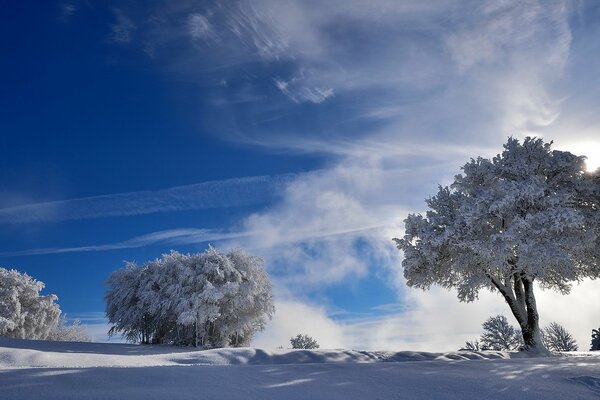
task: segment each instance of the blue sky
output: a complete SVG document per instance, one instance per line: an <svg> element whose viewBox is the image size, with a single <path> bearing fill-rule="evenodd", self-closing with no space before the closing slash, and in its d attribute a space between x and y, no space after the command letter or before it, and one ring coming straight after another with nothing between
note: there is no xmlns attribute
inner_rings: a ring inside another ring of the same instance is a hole
<svg viewBox="0 0 600 400"><path fill-rule="evenodd" d="M187 252L204 250L209 242L222 249L240 245L265 258L275 285L277 316L255 344L268 347L283 345L298 330L307 331L329 347L453 349L477 334L481 322L493 312L509 313L499 297L486 293L477 304L459 305L455 295L438 289L427 293L406 289L400 269L401 258L390 238L402 235L402 221L408 213L424 210L424 200L440 184L447 184L470 157L495 155L509 136L537 135L554 141L556 147L589 156L589 168L600 165L598 101L600 51L598 42L600 7L593 1L358 1L197 1L110 2L72 1L22 2L5 6L1 15L0 120L0 265L26 272L45 282L69 316L87 321L97 338L102 340L104 279L127 260L146 262L172 249ZM566 298L542 292L541 319L559 321L572 328L583 347L592 328L597 328L600 309L588 307L577 320L568 312L597 287L586 281Z"/></svg>

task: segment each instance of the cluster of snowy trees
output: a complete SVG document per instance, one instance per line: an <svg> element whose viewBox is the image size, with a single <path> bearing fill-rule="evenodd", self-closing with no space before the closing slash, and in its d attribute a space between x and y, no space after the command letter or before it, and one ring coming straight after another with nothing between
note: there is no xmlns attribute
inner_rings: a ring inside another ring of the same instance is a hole
<svg viewBox="0 0 600 400"><path fill-rule="evenodd" d="M225 254L210 246L204 253L192 254L182 254L174 251L154 261L141 265L127 263L123 268L112 273L107 282L109 288L106 294L106 314L112 326L108 334L122 333L128 341L147 343L164 343L199 346L207 348L232 346L236 347L248 345L254 333L264 328L267 320L274 312L271 284L261 258L249 255L239 248Z"/></svg>
<svg viewBox="0 0 600 400"><path fill-rule="evenodd" d="M544 143L541 139L528 137L522 143L511 137L504 146L504 151L491 159L482 158L472 159L462 167L463 173L456 176L450 187L440 187L438 193L426 201L429 208L425 215L410 214L405 221L405 236L395 240L399 249L404 252L403 269L409 286L427 289L436 284L446 288L455 288L461 301L474 301L481 289L495 290L502 295L519 325L525 350L545 352L534 290L535 285L556 290L564 294L570 291L571 283L586 278L598 278L600 274L600 180L598 173L588 173L585 169L585 157L576 156L568 152L552 150L551 143Z"/></svg>
<svg viewBox="0 0 600 400"><path fill-rule="evenodd" d="M462 350L478 351L483 350L510 351L518 350L524 347L523 338L519 331L510 324L505 316L501 315L497 315L489 318L482 324L483 332L481 336L478 340L467 342ZM574 338L563 326L555 322L553 322L541 330L541 340L546 349L556 352L577 351L578 347Z"/></svg>
<svg viewBox="0 0 600 400"><path fill-rule="evenodd" d="M318 343L315 339L310 336L306 334L298 334L297 336L290 338L290 343L293 349L317 349L320 347Z"/></svg>
<svg viewBox="0 0 600 400"><path fill-rule="evenodd" d="M55 295L41 295L40 293L45 286L43 282L34 279L28 275L17 271L0 268L0 336L5 337L24 339L64 341L90 341L89 337L77 320L71 326L67 322L66 316L62 314Z"/></svg>

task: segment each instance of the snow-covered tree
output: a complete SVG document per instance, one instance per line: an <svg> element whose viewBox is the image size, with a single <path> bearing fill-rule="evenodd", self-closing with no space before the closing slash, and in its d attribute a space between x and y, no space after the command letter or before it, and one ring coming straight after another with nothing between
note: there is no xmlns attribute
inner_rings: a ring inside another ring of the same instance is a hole
<svg viewBox="0 0 600 400"><path fill-rule="evenodd" d="M75 320L70 325L67 320L66 315L62 314L57 324L50 332L46 340L57 341L82 342L90 342L91 338L79 320Z"/></svg>
<svg viewBox="0 0 600 400"><path fill-rule="evenodd" d="M298 334L297 336L290 338L290 343L293 349L317 349L320 347L316 340L310 336L305 334Z"/></svg>
<svg viewBox="0 0 600 400"><path fill-rule="evenodd" d="M40 295L41 290L45 287L44 283L34 279L26 274L17 271L0 268L0 336L25 339L46 339L58 323L60 312L59 306L55 302L58 298L54 295Z"/></svg>
<svg viewBox="0 0 600 400"><path fill-rule="evenodd" d="M546 348L549 350L557 352L577 351L578 347L574 338L565 328L556 322L552 322L542 330L542 338Z"/></svg>
<svg viewBox="0 0 600 400"><path fill-rule="evenodd" d="M109 331L109 336L119 332L129 341L134 342L140 339L142 343L149 343L149 324L146 323L148 315L141 309L140 292L139 287L141 283L144 269L132 263L127 263L125 267L112 273L108 279L107 284L110 287L105 296L106 306L106 314L110 322L113 324Z"/></svg>
<svg viewBox="0 0 600 400"><path fill-rule="evenodd" d="M497 315L489 318L482 324L483 330L480 340L482 350L512 351L517 350L522 346L522 342L518 333L512 325L510 325L506 317L502 315Z"/></svg>
<svg viewBox="0 0 600 400"><path fill-rule="evenodd" d="M492 159L479 158L473 159L462 167L463 173L456 176L450 187L440 187L438 193L426 201L429 208L425 215L409 215L405 221L405 237L395 240L399 249L404 252L403 269L408 285L425 289L435 284L457 290L459 300L468 302L476 299L480 289L497 290L503 297L521 328L525 349L545 352L541 338L538 313L534 291L534 283L568 294L573 281L600 276L600 244L598 232L600 204L597 178L585 171L584 158L567 152L551 150L551 143L545 143L540 139L527 137L522 143L511 137L504 146L504 151Z"/></svg>
<svg viewBox="0 0 600 400"><path fill-rule="evenodd" d="M114 272L107 281L109 289L106 295L108 320L113 324L109 334L123 333L127 340L145 343L168 343L206 347L241 346L248 345L254 333L262 329L274 311L271 285L262 259L249 255L239 248L226 254L211 247L204 253L185 255L174 251L161 258L140 266L129 263L122 269Z"/></svg>
<svg viewBox="0 0 600 400"><path fill-rule="evenodd" d="M459 349L459 351L478 351L483 350L480 345L479 340L476 340L472 341L467 341L465 342L465 346Z"/></svg>
<svg viewBox="0 0 600 400"><path fill-rule="evenodd" d="M592 338L590 351L596 351L600 350L600 329L596 330L597 329L592 329Z"/></svg>

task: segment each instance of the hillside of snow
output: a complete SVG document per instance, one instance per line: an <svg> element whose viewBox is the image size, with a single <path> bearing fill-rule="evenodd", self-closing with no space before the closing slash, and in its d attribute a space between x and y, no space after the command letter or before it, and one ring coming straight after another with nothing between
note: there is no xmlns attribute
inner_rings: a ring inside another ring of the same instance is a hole
<svg viewBox="0 0 600 400"><path fill-rule="evenodd" d="M123 344L80 343L31 341L0 338L0 399L191 399L368 399L385 398L420 399L562 399L566 398L597 399L600 395L600 354L583 352L565 354L553 357L530 358L518 353L496 352L456 352L452 353L402 352L373 352L338 350L290 350L268 351L250 348L204 350L163 346L143 346Z"/></svg>

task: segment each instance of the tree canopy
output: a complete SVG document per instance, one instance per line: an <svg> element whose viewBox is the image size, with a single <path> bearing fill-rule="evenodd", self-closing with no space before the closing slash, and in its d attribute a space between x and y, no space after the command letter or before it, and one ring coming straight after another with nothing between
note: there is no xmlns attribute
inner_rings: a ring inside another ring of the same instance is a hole
<svg viewBox="0 0 600 400"><path fill-rule="evenodd" d="M17 271L0 268L0 336L25 339L46 339L59 322L60 308L56 303L57 297L53 294L43 296L39 294L45 286L43 282L34 279L28 275Z"/></svg>
<svg viewBox="0 0 600 400"><path fill-rule="evenodd" d="M39 340L66 341L89 341L90 339L84 328L76 321L69 325L65 315L61 313L60 307L56 302L58 297L54 294L40 295L45 286L44 283L18 271L0 268L0 336L13 338Z"/></svg>
<svg viewBox="0 0 600 400"><path fill-rule="evenodd" d="M168 343L209 347L237 346L248 345L254 333L263 328L274 311L271 286L262 258L249 255L240 248L224 254L211 247L206 252L186 255L174 251L160 258L140 266L128 262L123 268L112 273L107 282L109 288L105 296L107 317L112 325L109 334L121 333L130 341L140 341L144 343Z"/></svg>

